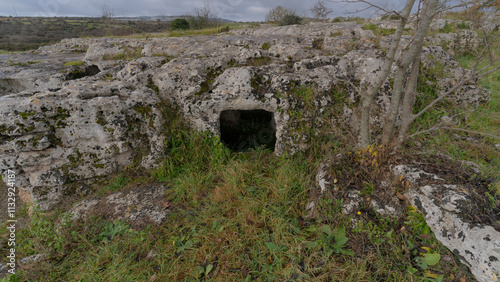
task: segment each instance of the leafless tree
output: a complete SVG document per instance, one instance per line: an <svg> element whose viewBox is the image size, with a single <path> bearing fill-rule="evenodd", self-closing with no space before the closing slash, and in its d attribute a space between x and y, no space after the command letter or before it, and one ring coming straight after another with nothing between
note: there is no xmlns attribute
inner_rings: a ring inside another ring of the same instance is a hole
<svg viewBox="0 0 500 282"><path fill-rule="evenodd" d="M276 7L272 9L266 14L265 19L266 22L277 23L281 21L285 16L286 15L296 14L294 10L281 6L276 6Z"/></svg>
<svg viewBox="0 0 500 282"><path fill-rule="evenodd" d="M462 88L467 84L477 80L482 77L500 69L495 58L490 57L488 62L482 68L478 67L480 63L484 63L488 54L494 54L491 51L493 38L486 35L482 50L477 55L477 59L471 72L465 74L458 81L454 81L453 87L442 93L434 100L424 107L421 111L414 113L414 105L416 96L422 51L425 37L432 21L436 15L450 8L464 7L471 4L477 4L478 0L470 1L462 1L452 7L445 0L407 0L403 11L389 10L365 0L344 0L343 2L366 4L368 8L376 8L389 14L397 15L400 20L392 39L390 47L385 58L384 66L380 72L377 80L368 85L361 100L360 143L364 147L372 143L370 132L370 124L371 108L375 97L388 77L393 67L395 68L394 78L389 109L385 117L383 125L382 145L398 148L409 136L408 132L411 124L419 117L440 102ZM408 46L402 46L401 38L412 10L417 3L419 16L416 31ZM399 116L402 121L401 126L396 127L396 121ZM492 2L484 0L480 3ZM401 56L395 55L402 52Z"/></svg>
<svg viewBox="0 0 500 282"><path fill-rule="evenodd" d="M101 7L101 14L102 18L107 20L112 19L115 15L114 9L113 9L106 4L103 4Z"/></svg>
<svg viewBox="0 0 500 282"><path fill-rule="evenodd" d="M201 29L214 26L218 26L220 24L220 20L219 20L216 12L214 12L212 5L211 0L204 0L202 7L193 8L192 12L187 14L188 20L190 23L191 28L197 29Z"/></svg>
<svg viewBox="0 0 500 282"><path fill-rule="evenodd" d="M309 8L311 9L309 9L312 14L314 18L319 19L326 19L333 11L332 9L326 6L325 1L318 0L314 5Z"/></svg>

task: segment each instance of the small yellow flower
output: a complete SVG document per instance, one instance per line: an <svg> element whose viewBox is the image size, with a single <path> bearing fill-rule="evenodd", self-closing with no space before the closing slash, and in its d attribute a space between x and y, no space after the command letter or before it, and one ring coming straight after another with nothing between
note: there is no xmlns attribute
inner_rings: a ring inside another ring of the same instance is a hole
<svg viewBox="0 0 500 282"><path fill-rule="evenodd" d="M361 211L358 211L357 214L360 215L361 215Z"/></svg>

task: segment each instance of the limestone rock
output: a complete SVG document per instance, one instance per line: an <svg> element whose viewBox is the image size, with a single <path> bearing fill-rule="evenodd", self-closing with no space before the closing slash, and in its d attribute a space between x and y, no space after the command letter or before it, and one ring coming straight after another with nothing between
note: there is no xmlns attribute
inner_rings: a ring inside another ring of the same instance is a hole
<svg viewBox="0 0 500 282"><path fill-rule="evenodd" d="M0 263L0 278L6 277L4 276L7 275L7 264L5 263Z"/></svg>
<svg viewBox="0 0 500 282"><path fill-rule="evenodd" d="M89 180L95 177L104 176L117 171L133 162L134 158L141 160L144 167L152 167L162 154L163 139L162 128L164 122L160 101L152 90L141 86L136 86L120 82L112 83L88 80L79 80L58 91L28 92L0 97L0 151L2 158L0 169L2 173L8 169L16 171L16 180L18 185L31 196L31 201L39 201L42 209L46 210L59 202L64 194L71 193L68 187L74 185L73 193L87 194ZM135 151L140 148L144 148L148 151L141 157Z"/></svg>
<svg viewBox="0 0 500 282"><path fill-rule="evenodd" d="M470 213L464 208L475 204L471 199L471 191L464 189L458 185L447 184L441 181L441 183L425 185L421 178L441 180L439 177L416 168L412 168L404 165L399 165L394 168L395 175L403 175L415 186L405 195L409 200L425 217L426 222L440 242L461 258L462 262L469 266L471 271L478 281L495 281L500 275L500 232L488 225L475 223L476 224L465 222L462 215Z"/></svg>
<svg viewBox="0 0 500 282"><path fill-rule="evenodd" d="M96 197L82 201L73 207L69 212L73 216L72 220L83 220L87 218L91 215L100 216L104 216L108 221L117 220L122 220L130 222L132 228L143 228L149 224L158 224L162 223L166 220L167 216L170 211L169 206L165 199L164 195L167 188L161 185L147 185L142 187L138 187L130 190L113 193L107 196Z"/></svg>
<svg viewBox="0 0 500 282"><path fill-rule="evenodd" d="M47 258L47 255L45 254L37 254L27 257L24 258L20 260L20 263L24 265L33 264L35 264L41 261L42 260Z"/></svg>
<svg viewBox="0 0 500 282"><path fill-rule="evenodd" d="M352 22L337 23L317 23L299 26L266 26L256 29L243 29L212 36L173 38L96 38L66 39L57 44L42 47L38 51L12 55L0 55L0 153L2 157L0 173L8 169L17 169L19 188L26 201L38 201L43 209L49 209L68 195L84 195L90 191L96 179L118 171L133 163L152 168L163 156L164 126L169 123L164 118L164 103L177 105L186 120L198 130L221 135L221 114L227 111L259 110L270 113L275 154L294 153L307 148L312 136L326 132L347 118L354 127L358 122L353 107L361 99L356 87L366 88L377 78L383 65L383 53L374 46L387 47L390 38L383 36L375 37L371 30L363 30L362 25ZM432 68L433 58L439 59L450 77L436 82L444 90L450 87L451 81L466 72L446 51L439 47L429 47L424 50L427 67ZM388 79L376 97L371 122L375 131L389 104L390 84ZM474 81L456 94L456 102L477 103L486 100L489 94L478 87ZM63 65L70 61L85 62L80 66ZM381 21L387 28L392 22ZM403 41L408 42L412 37L406 36Z"/></svg>

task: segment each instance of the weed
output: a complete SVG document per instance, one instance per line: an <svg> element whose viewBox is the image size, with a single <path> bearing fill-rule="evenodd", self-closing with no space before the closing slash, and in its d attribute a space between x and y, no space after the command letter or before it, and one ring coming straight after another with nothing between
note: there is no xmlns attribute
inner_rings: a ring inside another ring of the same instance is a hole
<svg viewBox="0 0 500 282"><path fill-rule="evenodd" d="M318 38L314 40L312 44L312 48L318 50L323 50L324 48L324 38Z"/></svg>
<svg viewBox="0 0 500 282"><path fill-rule="evenodd" d="M39 63L42 61L34 61L18 62L14 62L11 60L9 60L9 65L12 66L26 66Z"/></svg>
<svg viewBox="0 0 500 282"><path fill-rule="evenodd" d="M64 66L80 66L84 65L84 62L82 61L72 61L64 63Z"/></svg>
<svg viewBox="0 0 500 282"><path fill-rule="evenodd" d="M123 222L121 222L117 220L116 220L112 222L114 223L108 222L106 222L106 223L103 230L98 236L94 238L93 242L96 242L101 241L105 243L109 243L111 241L117 236L122 234L128 231L129 229L129 225Z"/></svg>
<svg viewBox="0 0 500 282"><path fill-rule="evenodd" d="M122 52L110 55L103 55L103 60L124 60L129 61L140 58L141 57L142 47L137 47L125 46Z"/></svg>
<svg viewBox="0 0 500 282"><path fill-rule="evenodd" d="M387 36L391 35L395 33L395 29L387 29L381 28L377 25L373 24L366 24L361 28L364 30L372 30L374 33L374 35L380 35Z"/></svg>
<svg viewBox="0 0 500 282"><path fill-rule="evenodd" d="M440 30L440 32L445 33L450 33L455 32L455 28L454 24L449 24L451 23L446 22L444 27Z"/></svg>
<svg viewBox="0 0 500 282"><path fill-rule="evenodd" d="M457 25L457 28L462 29L470 29L470 27L468 23L463 21L461 23L460 21Z"/></svg>
<svg viewBox="0 0 500 282"><path fill-rule="evenodd" d="M128 179L125 177L121 175L120 175L115 178L115 179L110 185L106 187L106 190L111 191L116 191L124 187L128 184Z"/></svg>
<svg viewBox="0 0 500 282"><path fill-rule="evenodd" d="M315 241L308 241L304 243L307 247L313 251L318 248L322 249L322 252L325 257L328 258L335 253L338 254L351 255L351 256L355 254L352 251L343 249L348 241L348 239L346 236L345 229L344 227L340 227L334 230L332 230L330 226L324 224L321 228L321 234L319 240ZM317 229L314 227L308 229L310 231L314 231Z"/></svg>
<svg viewBox="0 0 500 282"><path fill-rule="evenodd" d="M343 32L341 31L338 31L330 33L331 38L332 37L336 37L344 35L343 34Z"/></svg>
<svg viewBox="0 0 500 282"><path fill-rule="evenodd" d="M271 57L265 56L260 56L262 57L249 58L246 63L247 66L262 66L269 65L272 61Z"/></svg>

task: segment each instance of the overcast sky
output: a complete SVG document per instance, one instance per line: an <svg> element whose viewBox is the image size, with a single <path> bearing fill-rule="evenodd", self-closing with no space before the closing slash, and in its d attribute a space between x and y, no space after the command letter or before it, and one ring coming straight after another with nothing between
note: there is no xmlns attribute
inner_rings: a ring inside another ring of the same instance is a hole
<svg viewBox="0 0 500 282"><path fill-rule="evenodd" d="M133 0L0 0L0 16L82 16L97 17L102 15L102 8L104 4L111 8L114 12L116 16L154 16L165 15L170 16L183 15L193 10L194 8L203 6L203 0L145 0L141 1ZM298 14L303 15L308 14L308 10L317 0L210 0L212 9L219 17L239 21L263 21L266 14L273 7L280 5L294 9ZM333 1L325 1L330 8L334 11L329 17L344 16L346 11L354 11L363 7L358 4L354 4L346 5L342 3L336 3ZM373 2L380 3L387 3L392 6L401 6L403 1L395 0L373 0ZM373 15L373 11L360 14L360 16L367 17Z"/></svg>

